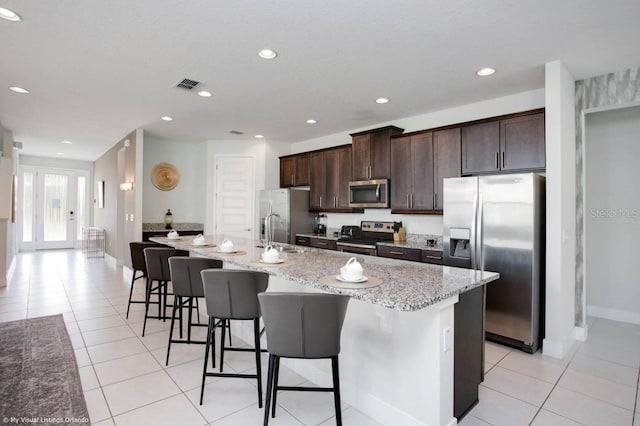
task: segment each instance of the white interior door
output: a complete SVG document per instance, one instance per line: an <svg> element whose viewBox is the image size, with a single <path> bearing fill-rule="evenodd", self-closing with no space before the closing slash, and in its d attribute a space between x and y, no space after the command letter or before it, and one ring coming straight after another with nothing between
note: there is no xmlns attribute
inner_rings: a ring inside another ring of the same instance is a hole
<svg viewBox="0 0 640 426"><path fill-rule="evenodd" d="M216 194L215 199L215 224L214 233L228 238L239 237L249 239L255 239L254 227L255 217L254 157L245 156L216 156L215 177Z"/></svg>

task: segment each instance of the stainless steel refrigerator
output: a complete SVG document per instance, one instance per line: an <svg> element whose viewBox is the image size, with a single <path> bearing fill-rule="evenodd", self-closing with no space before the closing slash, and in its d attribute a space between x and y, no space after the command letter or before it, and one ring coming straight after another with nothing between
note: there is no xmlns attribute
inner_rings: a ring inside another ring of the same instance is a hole
<svg viewBox="0 0 640 426"><path fill-rule="evenodd" d="M314 214L309 212L309 191L296 189L280 188L282 189L264 190L260 191L259 196L260 220L260 237L263 241L268 238L268 241L295 244L295 233L312 233L315 223Z"/></svg>
<svg viewBox="0 0 640 426"><path fill-rule="evenodd" d="M485 335L487 339L519 348L532 354L538 349L543 334L545 223L545 177L532 173L524 173L444 179L444 201L443 263L449 265L496 272L500 273L500 279L486 285Z"/></svg>

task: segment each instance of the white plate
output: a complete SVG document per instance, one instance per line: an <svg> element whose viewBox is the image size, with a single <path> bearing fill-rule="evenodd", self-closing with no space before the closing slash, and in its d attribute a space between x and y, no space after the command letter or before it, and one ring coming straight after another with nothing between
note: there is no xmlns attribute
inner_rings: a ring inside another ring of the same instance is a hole
<svg viewBox="0 0 640 426"><path fill-rule="evenodd" d="M261 258L260 262L266 264L276 264L283 263L284 261L284 259L279 259L275 261L266 261L262 259Z"/></svg>
<svg viewBox="0 0 640 426"><path fill-rule="evenodd" d="M182 238L180 237L167 237L168 240L179 240Z"/></svg>
<svg viewBox="0 0 640 426"><path fill-rule="evenodd" d="M365 282L369 279L365 276L362 276L361 278L354 280L349 280L345 278L340 275L335 276L336 280L347 283L360 283Z"/></svg>
<svg viewBox="0 0 640 426"><path fill-rule="evenodd" d="M206 242L204 243L198 243L192 242L192 246L206 246L210 244Z"/></svg>
<svg viewBox="0 0 640 426"><path fill-rule="evenodd" d="M236 253L240 250L233 249L235 250L226 251L222 250L217 250L217 253L224 254L231 254Z"/></svg>

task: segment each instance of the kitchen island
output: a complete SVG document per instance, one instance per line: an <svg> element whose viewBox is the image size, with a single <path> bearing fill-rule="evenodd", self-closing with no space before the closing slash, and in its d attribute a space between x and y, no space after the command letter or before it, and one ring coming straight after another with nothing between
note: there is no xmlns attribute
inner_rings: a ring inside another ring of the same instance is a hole
<svg viewBox="0 0 640 426"><path fill-rule="evenodd" d="M234 239L236 254L219 254L217 246L199 247L193 246L191 236L176 240L154 237L153 241L189 251L194 255L224 260L225 268L260 270L270 274L269 291L319 291L349 295L352 299L349 305L341 339L340 375L343 400L382 424L425 425L456 425L456 419L453 415L454 397L454 307L461 295L477 289L499 277L496 273L441 266L359 255L355 256L362 265L366 276L380 282L379 286L362 289L347 289L328 284L349 258L351 254L304 247L282 245L281 258L286 261L281 264L260 264L260 249L255 242ZM330 364L327 360L287 360L286 365L309 380L323 386L331 383ZM234 333L251 342L251 331L240 324L234 324ZM223 238L218 236L207 236L208 243L219 244Z"/></svg>

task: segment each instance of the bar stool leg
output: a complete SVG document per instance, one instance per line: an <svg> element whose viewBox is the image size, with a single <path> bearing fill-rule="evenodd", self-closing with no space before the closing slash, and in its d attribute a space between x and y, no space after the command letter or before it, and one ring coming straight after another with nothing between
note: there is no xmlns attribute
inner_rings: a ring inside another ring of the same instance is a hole
<svg viewBox="0 0 640 426"><path fill-rule="evenodd" d="M280 357L276 356L275 359L274 366L273 389L273 399L272 414L272 418L275 418L276 412L277 397L279 376Z"/></svg>
<svg viewBox="0 0 640 426"><path fill-rule="evenodd" d="M254 321L254 339L255 351L257 379L257 383L259 403L259 408L262 408L262 387L261 364L261 359L260 336L260 329L259 320L257 317Z"/></svg>
<svg viewBox="0 0 640 426"><path fill-rule="evenodd" d="M336 422L338 426L342 425L341 409L340 394L339 375L338 356L331 357L332 363L333 386L334 390L334 402L336 414Z"/></svg>
<svg viewBox="0 0 640 426"><path fill-rule="evenodd" d="M263 425L268 426L270 406L271 402L271 398L273 390L274 370L275 360L277 357L269 353L269 359L268 372L267 383L264 418Z"/></svg>
<svg viewBox="0 0 640 426"><path fill-rule="evenodd" d="M222 323L221 341L221 345L220 366L220 372L224 372L223 371L224 354L225 346L224 342L225 338L226 327L225 325L227 320L225 319L221 319Z"/></svg>
<svg viewBox="0 0 640 426"><path fill-rule="evenodd" d="M128 319L133 291L134 285L136 278L135 276L136 272L134 269L132 277L131 284L130 292L128 302L126 317L126 319Z"/></svg>
<svg viewBox="0 0 640 426"><path fill-rule="evenodd" d="M203 399L208 360L209 352L211 342L212 328L215 327L215 322L214 318L210 317L209 320L207 334L207 340L204 359L204 364L202 376L201 392L200 397L200 405L204 404L203 403Z"/></svg>
<svg viewBox="0 0 640 426"><path fill-rule="evenodd" d="M170 329L168 345L166 359L166 364L164 365L168 365L172 340L173 333L175 321L177 306L174 304L172 311L172 315Z"/></svg>
<svg viewBox="0 0 640 426"><path fill-rule="evenodd" d="M143 325L142 336L143 338L145 334L146 324L149 308L151 293L152 281L148 279L146 281L146 287L145 308L145 315Z"/></svg>
<svg viewBox="0 0 640 426"><path fill-rule="evenodd" d="M189 297L188 302L188 306L187 327L187 340L190 344L191 340L191 333L192 317L193 301L193 297Z"/></svg>

